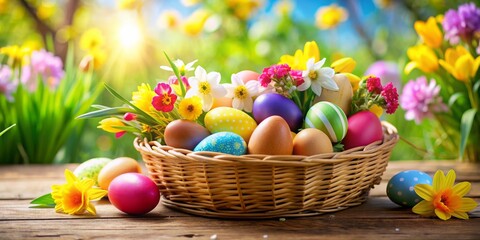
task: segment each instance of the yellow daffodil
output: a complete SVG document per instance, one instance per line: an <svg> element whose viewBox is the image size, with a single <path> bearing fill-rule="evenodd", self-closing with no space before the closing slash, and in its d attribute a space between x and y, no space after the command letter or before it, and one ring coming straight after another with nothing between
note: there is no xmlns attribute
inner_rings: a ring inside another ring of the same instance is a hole
<svg viewBox="0 0 480 240"><path fill-rule="evenodd" d="M175 28L179 25L180 21L180 14L178 11L174 10L164 10L159 17L158 22L157 22L160 29L173 29Z"/></svg>
<svg viewBox="0 0 480 240"><path fill-rule="evenodd" d="M24 62L27 60L25 57L30 55L33 49L32 49L28 46L21 46L21 47L17 45L10 45L12 46L8 46L0 48L0 54L2 54L8 56L10 60L10 64L15 67L18 63L23 65L27 63Z"/></svg>
<svg viewBox="0 0 480 240"><path fill-rule="evenodd" d="M126 125L120 120L121 119L111 117L102 120L98 123L101 124L97 127L105 131L113 133L117 133L125 131L115 127L121 127Z"/></svg>
<svg viewBox="0 0 480 240"><path fill-rule="evenodd" d="M193 13L188 17L184 23L183 28L184 32L188 35L192 36L196 36L201 33L204 27L205 22L206 22L210 15L208 12L202 9L199 9Z"/></svg>
<svg viewBox="0 0 480 240"><path fill-rule="evenodd" d="M445 177L443 171L439 170L435 173L432 185L426 184L418 184L413 187L415 191L423 200L413 207L413 212L425 216L437 216L443 220L448 220L453 216L462 219L467 219L469 218L467 213L477 207L477 203L473 199L463 197L471 190L471 184L468 182L462 182L455 185L454 184L456 176L454 169L449 171Z"/></svg>
<svg viewBox="0 0 480 240"><path fill-rule="evenodd" d="M96 188L92 188L94 185L94 180L88 178L81 180L77 179L77 178L70 170L66 169L65 172L66 183L62 185L53 185L51 195L54 200L55 204L55 209L57 212L61 212L69 214L82 214L86 211L93 215L97 214L94 205L89 201L100 199L105 196L108 192L104 190Z"/></svg>
<svg viewBox="0 0 480 240"><path fill-rule="evenodd" d="M354 69L356 65L356 61L353 59L349 57L345 57L347 58L342 58L338 60L337 60L331 64L331 68L333 68L334 69L336 73L351 73Z"/></svg>
<svg viewBox="0 0 480 240"><path fill-rule="evenodd" d="M354 92L358 90L360 81L361 81L361 78L351 73L341 73L346 76L350 82L352 86L352 89Z"/></svg>
<svg viewBox="0 0 480 240"><path fill-rule="evenodd" d="M438 26L437 21L435 17L431 17L425 22L420 20L415 22L414 27L417 33L422 39L424 43L428 46L432 48L438 48L441 46L443 38L442 32L440 30Z"/></svg>
<svg viewBox="0 0 480 240"><path fill-rule="evenodd" d="M250 18L253 14L259 7L261 4L260 0L227 0L227 5L233 12L235 16L242 20L246 20Z"/></svg>
<svg viewBox="0 0 480 240"><path fill-rule="evenodd" d="M183 99L180 103L179 106L179 112L183 119L194 121L202 114L202 105L201 100L198 96L194 96L192 97Z"/></svg>
<svg viewBox="0 0 480 240"><path fill-rule="evenodd" d="M454 76L457 80L466 82L467 81L475 76L480 64L480 56L475 59L473 57L463 46L458 46L455 48L450 48L446 50L445 55L445 60L441 59L439 60L439 64L448 72Z"/></svg>
<svg viewBox="0 0 480 240"><path fill-rule="evenodd" d="M80 48L86 51L94 51L99 48L103 46L105 40L104 39L103 35L100 30L100 29L96 28L92 28L83 33L80 39Z"/></svg>
<svg viewBox="0 0 480 240"><path fill-rule="evenodd" d="M409 48L407 51L408 56L411 61L406 65L404 70L405 74L409 74L413 69L417 68L421 70L426 73L430 73L435 72L438 68L438 59L436 53L432 49L425 45L417 45Z"/></svg>
<svg viewBox="0 0 480 240"><path fill-rule="evenodd" d="M324 7L319 8L316 13L316 26L320 28L321 29L331 29L337 27L338 24L347 20L348 16L348 12L342 7L339 6L335 4L332 4L332 5Z"/></svg>
<svg viewBox="0 0 480 240"><path fill-rule="evenodd" d="M308 59L312 58L316 59L313 61L318 62L320 59L320 52L317 44L315 41L311 41L305 43L303 52L302 50L298 49L293 56L291 55L284 55L280 57L280 61L279 64L288 64L292 69L299 70L305 70Z"/></svg>
<svg viewBox="0 0 480 240"><path fill-rule="evenodd" d="M152 110L152 100L154 96L156 96L155 92L151 90L150 86L147 84L143 83L137 87L138 91L132 93L132 104L134 105L143 111L149 114Z"/></svg>

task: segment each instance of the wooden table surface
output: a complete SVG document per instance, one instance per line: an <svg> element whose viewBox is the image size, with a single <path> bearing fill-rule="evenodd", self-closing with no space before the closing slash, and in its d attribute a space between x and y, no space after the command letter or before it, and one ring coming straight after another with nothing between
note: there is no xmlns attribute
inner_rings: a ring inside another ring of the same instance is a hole
<svg viewBox="0 0 480 240"><path fill-rule="evenodd" d="M381 184L372 189L368 201L362 205L337 212L311 217L289 218L280 218L265 220L232 220L207 218L190 215L169 209L160 204L149 214L139 217L123 214L106 200L102 200L96 204L98 216L73 216L56 213L52 208L29 208L29 202L34 198L49 192L51 185L64 183L63 172L65 168L74 169L77 165L52 165L0 166L0 239L90 239L94 238L111 239L283 239L446 239L480 239L480 206L470 213L470 220L453 219L446 221L438 219L421 217L411 212L411 209L398 207L386 197L386 183L393 175L403 170L422 170L432 175L438 168L446 171L452 168L457 171L457 181L470 181L473 187L468 195L480 203L480 164L463 164L452 161L406 161L404 162L390 162Z"/></svg>

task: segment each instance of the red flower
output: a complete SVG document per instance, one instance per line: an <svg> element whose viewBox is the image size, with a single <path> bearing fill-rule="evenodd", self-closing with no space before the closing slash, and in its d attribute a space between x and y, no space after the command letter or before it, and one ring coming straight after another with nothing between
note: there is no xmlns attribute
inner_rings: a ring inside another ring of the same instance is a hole
<svg viewBox="0 0 480 240"><path fill-rule="evenodd" d="M125 113L123 117L124 120L129 121L135 120L137 116L135 115L137 114L131 113Z"/></svg>
<svg viewBox="0 0 480 240"><path fill-rule="evenodd" d="M383 88L381 84L381 82L380 78L376 77L369 77L366 81L368 91L371 93L379 94L382 92Z"/></svg>
<svg viewBox="0 0 480 240"><path fill-rule="evenodd" d="M302 71L296 70L292 70L291 69L290 74L295 83L295 87L296 85L297 87L301 85L305 82L302 75Z"/></svg>
<svg viewBox="0 0 480 240"><path fill-rule="evenodd" d="M173 110L177 97L174 93L173 95L172 92L171 86L165 83L158 83L155 89L154 90L158 95L159 96L154 96L152 100L152 104L156 110L164 112L169 112Z"/></svg>
<svg viewBox="0 0 480 240"><path fill-rule="evenodd" d="M393 85L391 82L384 87L381 93L381 94L385 100L386 104L386 111L388 114L392 114L395 112L399 105L398 100L398 95L397 90Z"/></svg>

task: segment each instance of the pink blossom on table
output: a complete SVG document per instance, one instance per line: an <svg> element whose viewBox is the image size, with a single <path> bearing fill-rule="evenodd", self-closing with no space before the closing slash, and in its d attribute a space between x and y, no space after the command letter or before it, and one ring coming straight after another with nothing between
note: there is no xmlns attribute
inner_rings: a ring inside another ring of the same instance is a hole
<svg viewBox="0 0 480 240"><path fill-rule="evenodd" d="M366 81L367 88L370 93L380 94L381 93L383 89L380 78L376 77L369 77Z"/></svg>
<svg viewBox="0 0 480 240"><path fill-rule="evenodd" d="M266 87L270 84L270 82L276 79L281 79L287 77L291 70L290 66L287 64L278 64L280 65L275 65L265 68L264 68L262 73L259 77L259 81L261 86Z"/></svg>
<svg viewBox="0 0 480 240"><path fill-rule="evenodd" d="M32 92L36 90L37 86L37 77L40 76L46 85L50 87L51 89L55 89L59 84L65 73L63 70L63 65L62 60L46 50L42 49L43 50L32 52L30 60L30 64L22 68L22 75L21 79L22 83L26 86L28 90Z"/></svg>
<svg viewBox="0 0 480 240"><path fill-rule="evenodd" d="M124 120L127 121L131 121L136 120L137 115L133 113L132 113L128 112L130 113L125 113L123 117Z"/></svg>
<svg viewBox="0 0 480 240"><path fill-rule="evenodd" d="M178 79L175 75L171 75L168 79L168 84L179 84ZM186 88L189 88L190 86L188 82L188 78L185 76L181 76L181 79Z"/></svg>
<svg viewBox="0 0 480 240"><path fill-rule="evenodd" d="M397 90L393 85L392 83L388 83L383 89L381 93L386 102L386 112L389 114L393 114L399 106L398 99L399 96Z"/></svg>
<svg viewBox="0 0 480 240"><path fill-rule="evenodd" d="M405 118L408 120L414 120L418 124L425 118L433 118L434 113L443 112L447 112L448 108L442 101L441 95L439 97L440 90L440 86L437 85L434 79L431 79L428 84L425 75L414 80L411 80L406 84L400 97L400 103L402 108L406 111Z"/></svg>
<svg viewBox="0 0 480 240"><path fill-rule="evenodd" d="M8 101L12 102L14 100L13 96L13 92L17 89L17 85L16 81L12 80L12 72L10 68L8 66L0 65L0 94L4 95Z"/></svg>
<svg viewBox="0 0 480 240"><path fill-rule="evenodd" d="M392 82L393 84L397 89L400 88L401 76L398 65L397 64L393 62L383 61L378 61L373 63L373 64L369 66L364 75L364 76L368 76L372 75L377 77L380 78L383 85L387 84L388 82Z"/></svg>
<svg viewBox="0 0 480 240"><path fill-rule="evenodd" d="M169 112L173 110L177 97L176 95L172 93L172 90L169 84L163 83L158 83L154 90L154 92L159 96L154 96L152 100L152 104L156 110L164 112Z"/></svg>

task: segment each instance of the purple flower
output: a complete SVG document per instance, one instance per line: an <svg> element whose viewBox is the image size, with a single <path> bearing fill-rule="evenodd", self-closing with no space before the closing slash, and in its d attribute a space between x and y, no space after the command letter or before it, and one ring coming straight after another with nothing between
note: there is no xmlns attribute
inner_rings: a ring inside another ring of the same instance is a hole
<svg viewBox="0 0 480 240"><path fill-rule="evenodd" d="M15 90L16 90L17 86L17 82L12 80L12 72L10 68L8 66L0 65L0 94L6 95L5 96L8 101L12 101L14 100L12 95Z"/></svg>
<svg viewBox="0 0 480 240"><path fill-rule="evenodd" d="M51 53L43 50L32 52L30 61L30 65L23 67L22 72L22 83L26 86L29 91L34 91L37 86L37 77L40 76L45 83L47 85L54 90L59 84L64 75L63 64L60 58L55 56Z"/></svg>
<svg viewBox="0 0 480 240"><path fill-rule="evenodd" d="M382 61L378 61L369 66L369 67L366 71L365 76L373 75L381 79L382 80L382 84L385 85L389 82L392 82L393 84L397 89L400 88L400 72L397 64L392 62Z"/></svg>
<svg viewBox="0 0 480 240"><path fill-rule="evenodd" d="M476 38L478 39L480 34L480 9L476 7L475 3L467 3L459 6L458 11L451 9L448 11L446 13L442 24L445 31L445 38L450 41L451 44L458 44L460 39L467 42L467 43Z"/></svg>
<svg viewBox="0 0 480 240"><path fill-rule="evenodd" d="M432 79L428 85L426 77L423 76L416 79L416 81L410 80L405 86L402 94L400 98L400 104L403 109L406 110L405 118L408 120L414 120L418 124L425 118L432 118L434 113L440 112L444 112L448 111L448 107L443 103L441 97L439 96L440 88L433 79Z"/></svg>

